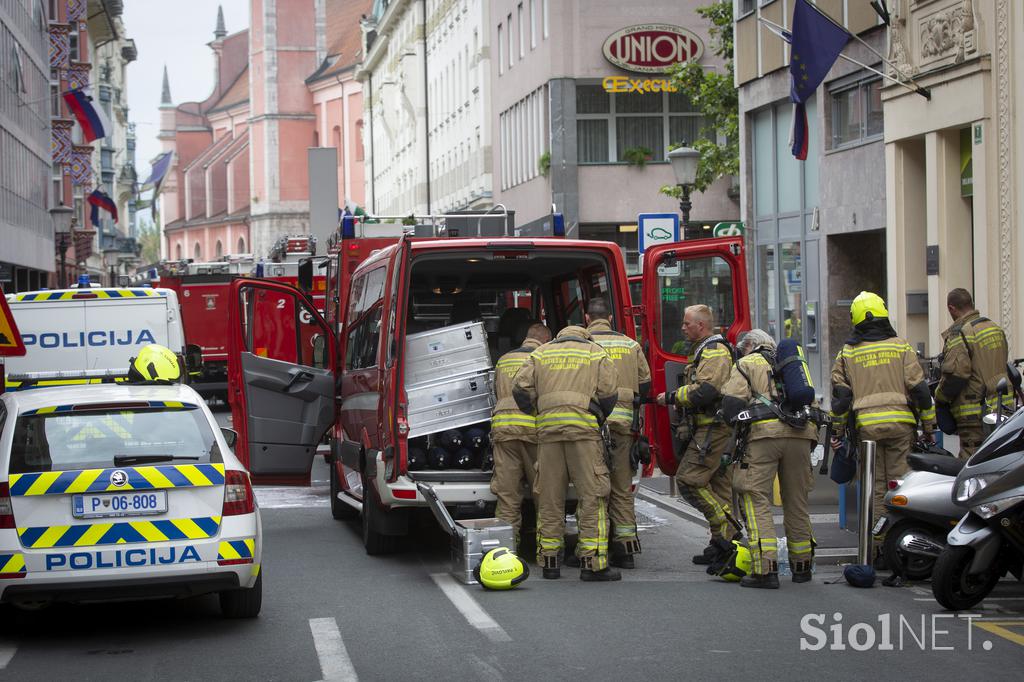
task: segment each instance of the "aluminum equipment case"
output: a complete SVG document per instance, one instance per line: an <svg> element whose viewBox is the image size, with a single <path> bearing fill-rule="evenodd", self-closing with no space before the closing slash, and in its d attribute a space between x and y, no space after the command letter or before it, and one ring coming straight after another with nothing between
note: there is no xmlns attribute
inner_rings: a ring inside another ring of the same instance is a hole
<svg viewBox="0 0 1024 682"><path fill-rule="evenodd" d="M405 364L405 383L407 388L467 374L478 374L492 369L486 331L481 321L459 324L408 335L406 341Z"/></svg>
<svg viewBox="0 0 1024 682"><path fill-rule="evenodd" d="M488 551L504 546L514 552L515 546L512 525L495 518L467 519L455 522L430 485L418 482L417 487L428 503L437 521L451 536L451 575L464 584L478 584L474 574L474 569Z"/></svg>
<svg viewBox="0 0 1024 682"><path fill-rule="evenodd" d="M494 378L491 370L480 373L446 378L430 383L406 386L408 401L407 414L410 430L408 436L412 438L450 429L458 428L490 420L495 403L493 386Z"/></svg>

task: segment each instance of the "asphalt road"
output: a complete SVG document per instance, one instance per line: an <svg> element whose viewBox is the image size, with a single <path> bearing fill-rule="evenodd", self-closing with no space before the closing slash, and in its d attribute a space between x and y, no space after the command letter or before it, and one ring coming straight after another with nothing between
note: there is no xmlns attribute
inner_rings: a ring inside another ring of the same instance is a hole
<svg viewBox="0 0 1024 682"><path fill-rule="evenodd" d="M784 581L780 591L747 590L709 578L688 559L705 544L701 527L645 503L640 503L644 551L639 568L614 585L581 583L570 568L559 581L544 581L536 574L515 591L497 593L455 583L447 577L446 537L426 518L402 554L369 558L362 549L358 523L330 519L322 462L313 477L322 481L310 489L259 488L264 527L264 605L260 618L249 621L223 621L214 596L181 601L51 607L36 613L0 608L0 678L16 680L73 679L189 680L454 679L735 679L743 677L806 679L933 678L1019 679L1024 645L1024 586L1001 585L973 622L941 613L926 586L862 590L828 582L839 577L838 569L821 569L806 586ZM844 635L853 628L857 643L866 643L870 625L876 641L867 651L830 651L831 638L822 650L801 650L801 637L814 646L819 638L801 630L801 619L819 612L823 638L839 613ZM884 616L891 613L890 651L878 650Z"/></svg>

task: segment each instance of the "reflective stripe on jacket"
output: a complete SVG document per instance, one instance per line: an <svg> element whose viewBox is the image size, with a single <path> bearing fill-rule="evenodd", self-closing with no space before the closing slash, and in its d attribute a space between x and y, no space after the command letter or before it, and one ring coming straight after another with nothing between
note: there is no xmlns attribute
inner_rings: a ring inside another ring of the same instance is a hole
<svg viewBox="0 0 1024 682"><path fill-rule="evenodd" d="M621 431L631 429L633 414L633 397L638 394L640 384L651 382L650 368L639 343L631 338L612 329L608 320L598 319L591 323L586 330L591 333L593 340L605 350L615 366L617 374L618 401L608 421L609 427Z"/></svg>
<svg viewBox="0 0 1024 682"><path fill-rule="evenodd" d="M978 422L982 414L994 411L998 402L996 387L1000 379L1006 376L1008 349L1004 331L992 321L981 317L977 311L972 311L958 319L942 334L944 341L941 366L942 376L935 393L936 401L949 402L951 413L958 423ZM1014 407L1013 395L1007 395L1004 399L1004 407L1012 411Z"/></svg>
<svg viewBox="0 0 1024 682"><path fill-rule="evenodd" d="M712 342L699 352L695 362L691 362L684 370L684 381L674 396L677 405L686 408L695 415L697 427L714 423L714 417L720 405L720 398L715 400L709 405L697 407L691 402L695 392L700 390L701 384L709 383L719 394L729 378L733 364L731 351L722 343ZM699 347L704 340L695 343L695 347Z"/></svg>
<svg viewBox="0 0 1024 682"><path fill-rule="evenodd" d="M537 411L537 436L539 440L565 441L583 439L600 440L597 417L591 412L591 400L606 399L617 396L617 377L614 365L604 350L595 343L587 330L578 326L568 326L561 331L554 340L537 348L528 358L514 378L513 391L528 396L535 404Z"/></svg>
<svg viewBox="0 0 1024 682"><path fill-rule="evenodd" d="M513 382L516 375L531 353L541 345L538 340L527 338L520 348L510 351L501 357L495 365L495 391L496 403L492 417L490 438L492 442L517 440L536 443L536 417L520 411L512 395Z"/></svg>

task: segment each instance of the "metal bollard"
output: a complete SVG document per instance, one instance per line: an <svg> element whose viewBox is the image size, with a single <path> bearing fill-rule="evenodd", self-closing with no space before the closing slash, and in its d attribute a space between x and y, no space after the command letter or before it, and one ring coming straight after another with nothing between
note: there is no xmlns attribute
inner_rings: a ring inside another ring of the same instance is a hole
<svg viewBox="0 0 1024 682"><path fill-rule="evenodd" d="M860 511L859 509L858 563L870 565L873 560L872 514L874 490L874 474L876 454L876 441L865 440L861 442Z"/></svg>

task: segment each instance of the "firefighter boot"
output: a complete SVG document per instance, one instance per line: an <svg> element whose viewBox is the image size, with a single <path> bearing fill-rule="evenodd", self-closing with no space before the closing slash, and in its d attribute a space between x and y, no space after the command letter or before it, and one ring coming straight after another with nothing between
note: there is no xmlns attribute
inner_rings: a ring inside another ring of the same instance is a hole
<svg viewBox="0 0 1024 682"><path fill-rule="evenodd" d="M610 559L609 563L613 566L624 569L635 569L635 560L634 555L640 553L640 548L638 540L629 540L620 542L612 542L610 549Z"/></svg>
<svg viewBox="0 0 1024 682"><path fill-rule="evenodd" d="M595 556L586 556L580 557L581 563L580 580L591 582L608 582L621 580L621 573L614 568L607 566L601 570L593 570Z"/></svg>
<svg viewBox="0 0 1024 682"><path fill-rule="evenodd" d="M559 561L557 556L543 556L543 579L556 579L560 578L560 570Z"/></svg>
<svg viewBox="0 0 1024 682"><path fill-rule="evenodd" d="M769 572L763 574L755 573L745 576L740 581L741 587L745 587L765 589L779 589L780 583L779 584L777 564L775 561L765 562L768 564Z"/></svg>
<svg viewBox="0 0 1024 682"><path fill-rule="evenodd" d="M804 583L812 581L812 563L811 559L806 561L797 561L793 563L792 570L792 582L797 583Z"/></svg>

